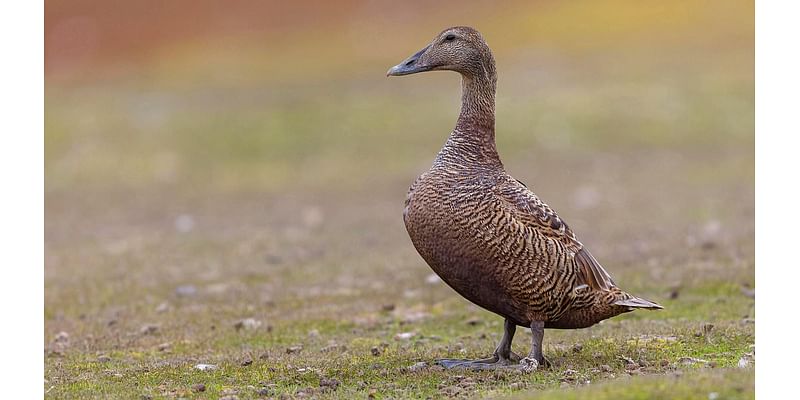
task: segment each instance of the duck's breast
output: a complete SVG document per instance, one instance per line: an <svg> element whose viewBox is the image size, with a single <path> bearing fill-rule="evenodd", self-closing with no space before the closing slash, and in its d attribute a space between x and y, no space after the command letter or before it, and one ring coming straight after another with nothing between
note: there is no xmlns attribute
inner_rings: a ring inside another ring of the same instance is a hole
<svg viewBox="0 0 800 400"><path fill-rule="evenodd" d="M498 222L492 219L496 205L492 192L492 177L464 177L433 171L421 176L412 186L408 194L404 211L405 224L413 244L422 257L443 280L465 298L482 307L517 321L521 324L526 323L525 306L510 293L504 267L493 257L492 238L501 233L493 226ZM495 246L503 244L495 240Z"/></svg>

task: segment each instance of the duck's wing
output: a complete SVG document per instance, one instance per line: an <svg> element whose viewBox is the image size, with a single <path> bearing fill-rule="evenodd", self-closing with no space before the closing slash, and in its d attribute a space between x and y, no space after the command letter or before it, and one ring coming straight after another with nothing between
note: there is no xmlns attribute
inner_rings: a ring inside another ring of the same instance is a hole
<svg viewBox="0 0 800 400"><path fill-rule="evenodd" d="M520 181L511 178L496 186L496 195L510 214L511 218L543 235L563 243L568 251L573 252L578 266L578 285L585 284L596 290L608 290L616 285L610 275L598 262L576 237L574 233L552 208L542 201Z"/></svg>

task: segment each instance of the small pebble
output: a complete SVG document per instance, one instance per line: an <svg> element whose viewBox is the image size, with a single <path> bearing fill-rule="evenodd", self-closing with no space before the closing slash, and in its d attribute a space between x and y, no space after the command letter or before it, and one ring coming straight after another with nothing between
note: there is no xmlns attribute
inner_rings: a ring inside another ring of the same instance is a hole
<svg viewBox="0 0 800 400"><path fill-rule="evenodd" d="M267 254L264 259L268 264L276 265L282 263L283 259L280 255L274 254Z"/></svg>
<svg viewBox="0 0 800 400"><path fill-rule="evenodd" d="M576 370L570 369L566 369L563 373L562 377L566 380L575 380L576 377L578 373Z"/></svg>
<svg viewBox="0 0 800 400"><path fill-rule="evenodd" d="M175 218L174 225L176 230L181 233L185 233L189 232L193 229L195 224L194 219L191 215L185 214L181 214Z"/></svg>
<svg viewBox="0 0 800 400"><path fill-rule="evenodd" d="M621 358L624 362L625 360L626 365L630 365L637 364L633 359L626 356L620 356L620 360Z"/></svg>
<svg viewBox="0 0 800 400"><path fill-rule="evenodd" d="M332 391L337 389L341 382L337 380L332 378L328 379L329 378L321 378L319 383L320 387L324 389L325 390L330 390Z"/></svg>
<svg viewBox="0 0 800 400"><path fill-rule="evenodd" d="M159 326L154 324L146 324L140 328L140 333L144 335L150 335L154 334L159 330Z"/></svg>
<svg viewBox="0 0 800 400"><path fill-rule="evenodd" d="M395 340L407 341L409 340L417 334L414 332L403 332L395 335Z"/></svg>
<svg viewBox="0 0 800 400"><path fill-rule="evenodd" d="M699 363L706 364L709 362L705 360L692 357L682 357L677 361L679 362L686 365L690 365Z"/></svg>
<svg viewBox="0 0 800 400"><path fill-rule="evenodd" d="M320 349L321 352L325 353L339 350L340 351L344 351L346 350L346 346L337 344L336 343L332 343Z"/></svg>
<svg viewBox="0 0 800 400"><path fill-rule="evenodd" d="M237 331L242 329L249 330L254 330L259 328L262 324L262 322L257 320L253 318L246 318L235 322L234 327Z"/></svg>
<svg viewBox="0 0 800 400"><path fill-rule="evenodd" d="M212 364L198 364L193 367L201 371L212 371L217 369L218 368L216 365Z"/></svg>
<svg viewBox="0 0 800 400"><path fill-rule="evenodd" d="M737 365L738 368L746 368L750 365L750 361L747 358L743 357L739 359Z"/></svg>
<svg viewBox="0 0 800 400"><path fill-rule="evenodd" d="M200 383L201 384L196 384L192 386L192 391L197 392L203 392L206 390L206 386L204 384Z"/></svg>
<svg viewBox="0 0 800 400"><path fill-rule="evenodd" d="M245 357L240 363L241 366L248 366L254 363L252 358L248 356L249 357Z"/></svg>
<svg viewBox="0 0 800 400"><path fill-rule="evenodd" d="M197 292L197 288L193 285L180 285L182 286L178 286L175 290L175 293L179 296L192 296L196 294Z"/></svg>
<svg viewBox="0 0 800 400"><path fill-rule="evenodd" d="M110 357L106 355L102 355L97 358L98 363L99 362L103 362L103 363L111 361L111 357Z"/></svg>
<svg viewBox="0 0 800 400"><path fill-rule="evenodd" d="M289 354L293 354L298 353L303 350L303 346L299 345L294 345L296 346L292 346L286 349L286 353Z"/></svg>
<svg viewBox="0 0 800 400"><path fill-rule="evenodd" d="M374 345L371 349L371 354L374 356L379 356L381 353L381 351L379 347L375 346Z"/></svg>
<svg viewBox="0 0 800 400"><path fill-rule="evenodd" d="M413 372L421 370L427 367L427 363L423 362L418 362L413 365L409 367L408 366L409 371Z"/></svg>

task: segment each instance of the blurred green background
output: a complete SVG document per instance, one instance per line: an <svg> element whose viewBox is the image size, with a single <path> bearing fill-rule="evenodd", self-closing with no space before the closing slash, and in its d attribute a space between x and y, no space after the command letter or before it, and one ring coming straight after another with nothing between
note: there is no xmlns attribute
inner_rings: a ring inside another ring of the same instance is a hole
<svg viewBox="0 0 800 400"><path fill-rule="evenodd" d="M269 1L132 2L128 1L48 1L46 12L46 182L47 193L83 188L125 190L159 188L288 190L327 187L333 179L346 190L367 186L372 180L411 179L431 159L451 128L458 110L458 75L437 73L402 79L385 79L384 71L426 44L439 30L452 25L473 25L483 33L495 53L499 71L497 130L500 149L507 163L525 159L539 152L609 151L620 147L677 148L716 152L753 142L753 3L745 1L596 1L448 2L312 1L292 3Z"/></svg>

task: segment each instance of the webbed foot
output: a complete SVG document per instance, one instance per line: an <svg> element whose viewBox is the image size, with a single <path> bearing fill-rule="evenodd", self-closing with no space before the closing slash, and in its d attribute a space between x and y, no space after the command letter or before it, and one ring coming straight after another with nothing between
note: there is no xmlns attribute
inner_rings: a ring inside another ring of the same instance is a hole
<svg viewBox="0 0 800 400"><path fill-rule="evenodd" d="M518 367L520 358L519 356L512 352L507 358L496 355L490 358L473 360L457 359L444 359L436 360L436 364L442 366L447 369L462 368L466 369L481 370L504 368L514 368Z"/></svg>

